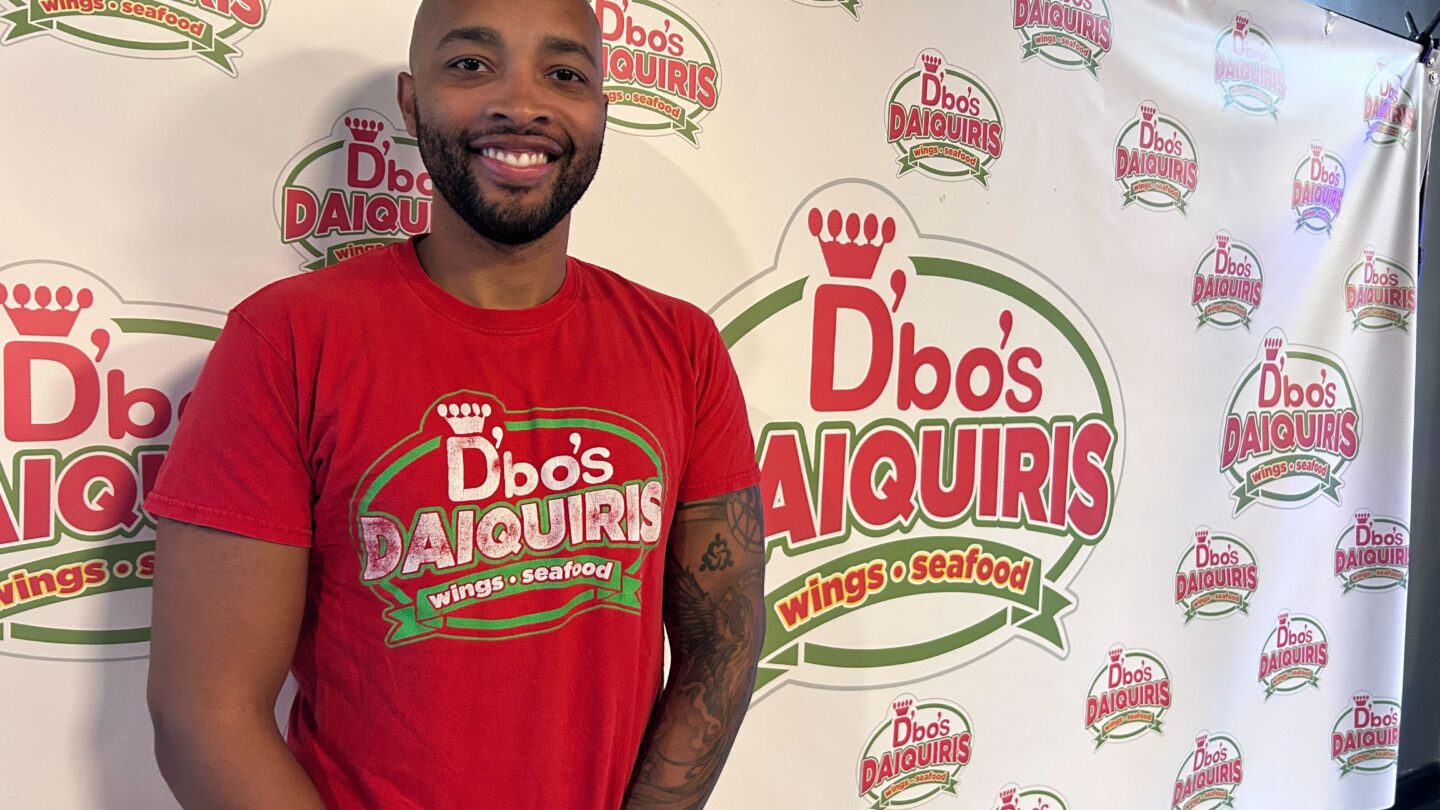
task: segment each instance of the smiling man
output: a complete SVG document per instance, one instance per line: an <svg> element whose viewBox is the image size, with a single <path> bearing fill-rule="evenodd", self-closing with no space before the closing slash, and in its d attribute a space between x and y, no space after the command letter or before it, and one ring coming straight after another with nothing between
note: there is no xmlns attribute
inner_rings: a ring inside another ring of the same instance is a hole
<svg viewBox="0 0 1440 810"><path fill-rule="evenodd" d="M736 376L714 325L702 311L567 255L570 213L597 172L606 124L597 20L584 0L426 0L417 15L408 71L399 77L399 103L437 189L431 233L262 290L236 307L204 368L147 509L159 518L149 698L160 768L186 808L699 808L716 783L749 701L762 634L762 537L753 444ZM275 729L271 709L288 670L300 684L284 740ZM668 629L673 662L662 690L662 627Z"/></svg>

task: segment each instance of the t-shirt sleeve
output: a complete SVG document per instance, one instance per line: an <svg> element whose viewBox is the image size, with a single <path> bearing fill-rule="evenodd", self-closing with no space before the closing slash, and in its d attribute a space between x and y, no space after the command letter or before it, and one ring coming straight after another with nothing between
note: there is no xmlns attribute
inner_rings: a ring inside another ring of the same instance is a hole
<svg viewBox="0 0 1440 810"><path fill-rule="evenodd" d="M233 311L208 357L179 422L176 435L145 506L149 514L284 545L309 546L311 542L313 482L303 448L297 404L297 379L293 364L242 315Z"/></svg>
<svg viewBox="0 0 1440 810"><path fill-rule="evenodd" d="M744 398L734 366L717 328L709 317L701 315L703 321L695 350L695 378L697 405L693 437L684 473L677 497L680 502L700 500L751 486L760 480L754 445Z"/></svg>

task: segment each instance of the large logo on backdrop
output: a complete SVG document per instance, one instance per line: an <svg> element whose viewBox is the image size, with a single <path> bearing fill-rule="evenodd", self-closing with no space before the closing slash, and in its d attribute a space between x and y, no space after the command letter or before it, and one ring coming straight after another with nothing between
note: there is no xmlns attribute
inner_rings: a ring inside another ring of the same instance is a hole
<svg viewBox="0 0 1440 810"><path fill-rule="evenodd" d="M1276 624L1263 644L1260 656L1258 681L1264 688L1266 701L1275 694L1288 695L1308 687L1318 688L1321 673L1328 665L1331 655L1326 630L1316 618L1282 610L1277 617Z"/></svg>
<svg viewBox="0 0 1440 810"><path fill-rule="evenodd" d="M276 219L283 241L295 248L302 258L302 269L316 270L385 245L428 232L434 187L420 157L417 141L383 115L370 109L353 109L341 115L326 136L302 150L286 165L277 183L274 202Z"/></svg>
<svg viewBox="0 0 1440 810"><path fill-rule="evenodd" d="M1261 304L1264 282L1264 271L1259 255L1247 244L1233 239L1227 231L1216 232L1213 243L1201 257L1192 274L1191 301L1198 318L1197 328L1209 325L1220 330L1242 327L1248 332L1254 314Z"/></svg>
<svg viewBox="0 0 1440 810"><path fill-rule="evenodd" d="M1112 49L1114 28L1110 9L1107 0L1012 0L1013 28L1020 34L1022 41L1022 61L1038 56L1047 63L1066 69L1083 69L1098 78L1099 61Z"/></svg>
<svg viewBox="0 0 1440 810"><path fill-rule="evenodd" d="M1085 704L1085 728L1094 737L1097 750L1108 742L1121 742L1131 740L1148 733L1163 734L1163 719L1172 704L1172 688L1169 670L1165 662L1153 652L1116 645L1108 651L1108 660L1094 677L1088 689Z"/></svg>
<svg viewBox="0 0 1440 810"><path fill-rule="evenodd" d="M1308 154L1297 164L1293 174L1292 193L1292 208L1297 217L1295 229L1328 236L1341 211L1348 178L1344 162L1337 153L1325 149L1323 142L1312 141Z"/></svg>
<svg viewBox="0 0 1440 810"><path fill-rule="evenodd" d="M775 264L728 297L715 316L744 381L752 413L768 415L757 439L767 537L767 631L756 689L768 691L789 680L818 685L876 684L928 676L973 659L1018 636L1063 657L1069 647L1060 619L1075 607L1071 585L1110 526L1123 453L1123 406L1106 350L1088 319L1062 291L1033 269L986 246L919 234L904 206L885 189L862 181L842 181L822 188L802 204L783 235Z"/></svg>
<svg viewBox="0 0 1440 810"><path fill-rule="evenodd" d="M1362 427L1360 406L1350 375L1341 359L1322 348L1291 344L1278 327L1265 335L1259 353L1241 376L1229 400L1221 434L1221 471L1237 486L1232 493L1237 515L1255 503L1288 508L1300 507L1322 495L1338 505L1345 470L1358 453Z"/></svg>
<svg viewBox="0 0 1440 810"><path fill-rule="evenodd" d="M898 153L899 176L917 170L932 178L951 181L973 179L987 187L992 165L1002 156L1006 132L1001 112L993 94L976 75L948 63L939 50L925 49L917 58L914 68L902 74L892 87L887 100L886 114L887 140Z"/></svg>
<svg viewBox="0 0 1440 810"><path fill-rule="evenodd" d="M1243 780L1245 768L1244 756L1237 741L1230 734L1201 731L1196 737L1195 746L1183 762L1175 778L1172 796L1171 810L1213 810L1234 807L1235 795Z"/></svg>
<svg viewBox="0 0 1440 810"><path fill-rule="evenodd" d="M150 621L149 589L154 571L154 522L141 506L166 456L174 426L205 357L224 321L220 313L156 304L127 302L100 277L75 266L49 261L30 261L0 267L0 332L3 336L3 448L8 461L0 470L0 654L83 660L137 657L146 654Z"/></svg>
<svg viewBox="0 0 1440 810"><path fill-rule="evenodd" d="M1257 25L1253 24L1249 12L1241 11L1235 15L1231 24L1217 35L1214 45L1214 81L1222 92L1225 109L1234 108L1253 115L1267 115L1274 119L1278 118L1278 112L1287 95L1286 71L1284 65L1269 36Z"/></svg>
<svg viewBox="0 0 1440 810"><path fill-rule="evenodd" d="M1176 210L1185 215L1190 198L1198 186L1198 158L1194 141L1186 128L1176 118L1162 112L1154 102L1146 101L1139 106L1137 114L1122 129L1115 145L1115 178L1123 190L1123 208L1137 203L1145 209L1157 211Z"/></svg>
<svg viewBox="0 0 1440 810"><path fill-rule="evenodd" d="M420 416L418 429L375 460L357 485L351 505L352 529L362 561L361 580L387 608L384 614L391 626L386 642L394 647L436 637L493 640L547 632L586 612L603 608L639 615L642 566L660 540L668 469L662 445L646 427L622 414L582 407L511 409L489 394L461 390L441 396Z"/></svg>
<svg viewBox="0 0 1440 810"><path fill-rule="evenodd" d="M1069 805L1061 793L1053 788L1041 785L1022 787L1014 783L1010 783L1001 788L991 810L1068 810Z"/></svg>
<svg viewBox="0 0 1440 810"><path fill-rule="evenodd" d="M1405 75L1389 66L1385 60L1378 60L1375 72L1367 82L1364 103L1364 119L1367 129L1367 142L1377 146L1391 146L1397 144L1404 148L1409 138L1417 129L1418 109L1415 98L1405 86Z"/></svg>
<svg viewBox="0 0 1440 810"><path fill-rule="evenodd" d="M0 0L0 44L7 44L47 35L91 50L146 59L198 58L235 77L234 60L242 55L236 43L266 23L269 0Z"/></svg>
<svg viewBox="0 0 1440 810"><path fill-rule="evenodd" d="M1186 550L1177 567L1175 575L1175 603L1183 608L1186 625L1195 618L1218 619L1237 613L1248 614L1249 601L1258 587L1258 565L1253 551L1240 539L1231 535L1212 531L1206 525L1196 528L1193 542Z"/></svg>
<svg viewBox="0 0 1440 810"><path fill-rule="evenodd" d="M1354 512L1353 522L1339 535L1334 552L1334 574L1343 584L1342 593L1348 594L1353 590L1368 592L1381 592L1408 588L1408 574L1410 529L1406 524L1396 518L1374 515L1369 509Z"/></svg>
<svg viewBox="0 0 1440 810"><path fill-rule="evenodd" d="M861 752L858 768L859 796L867 802L871 810L914 807L942 794L957 795L957 779L973 755L973 724L965 711L953 703L939 698L919 699L905 693L892 701L884 719L870 736Z"/></svg>
<svg viewBox="0 0 1440 810"><path fill-rule="evenodd" d="M1397 766L1401 724L1401 703L1396 699L1374 697L1368 692L1361 691L1354 694L1331 728L1331 759L1338 765L1340 778L1352 773L1374 774L1385 772Z"/></svg>
<svg viewBox="0 0 1440 810"><path fill-rule="evenodd" d="M1367 246L1362 251L1361 260L1349 270L1344 281L1343 290L1345 308L1352 318L1352 330L1380 331L1393 328L1408 332L1409 325L1416 312L1418 290L1414 274L1397 261L1378 255L1373 246Z"/></svg>
<svg viewBox="0 0 1440 810"><path fill-rule="evenodd" d="M672 3L655 0L593 0L602 35L602 63L605 73L603 89L609 101L608 124L624 132L641 135L676 135L697 147L701 120L718 106L723 74L711 40L696 23Z"/></svg>

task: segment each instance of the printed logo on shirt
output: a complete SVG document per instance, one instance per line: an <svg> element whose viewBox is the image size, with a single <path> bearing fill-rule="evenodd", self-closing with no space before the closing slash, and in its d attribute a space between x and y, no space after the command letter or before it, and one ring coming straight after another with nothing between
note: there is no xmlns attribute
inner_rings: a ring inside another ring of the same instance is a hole
<svg viewBox="0 0 1440 810"><path fill-rule="evenodd" d="M892 701L882 722L870 736L861 752L859 764L859 796L873 809L918 806L942 794L956 796L959 774L972 759L973 726L966 712L954 703L938 698L918 699L910 694L902 694Z"/></svg>
<svg viewBox="0 0 1440 810"><path fill-rule="evenodd" d="M1097 78L1101 60L1113 47L1114 24L1107 0L1013 0L1013 26L1022 39L1022 61L1037 57L1050 64L1064 69L1085 70Z"/></svg>
<svg viewBox="0 0 1440 810"><path fill-rule="evenodd" d="M1327 634L1319 621L1311 617L1283 610L1278 614L1276 625L1267 637L1261 649L1258 681L1264 688L1266 701L1275 694L1288 695L1308 687L1318 688L1320 676L1328 664L1330 657Z"/></svg>
<svg viewBox="0 0 1440 810"><path fill-rule="evenodd" d="M1276 327L1267 333L1254 361L1243 372L1229 400L1221 434L1221 471L1234 485L1235 515L1257 503L1284 508L1298 508L1322 495L1338 505L1344 472L1359 451L1362 424L1359 400L1342 359L1320 348L1289 343L1283 331Z"/></svg>
<svg viewBox="0 0 1440 810"><path fill-rule="evenodd" d="M1248 11L1241 11L1235 15L1231 24L1220 32L1214 43L1214 81L1223 93L1224 109L1234 108L1246 113L1278 119L1278 112L1287 95L1286 71L1283 62L1266 32L1253 22Z"/></svg>
<svg viewBox="0 0 1440 810"><path fill-rule="evenodd" d="M1085 706L1085 728L1094 737L1096 750L1107 743L1128 741L1149 733L1163 734L1163 719L1172 704L1172 690L1169 670L1162 658L1153 652L1116 645L1108 651L1108 660L1094 677L1088 689Z"/></svg>
<svg viewBox="0 0 1440 810"><path fill-rule="evenodd" d="M1222 330L1242 327L1248 332L1255 312L1261 304L1264 282L1264 270L1259 256L1248 244L1234 240L1227 231L1221 230L1216 233L1212 244L1199 260L1192 275L1191 302L1198 316L1198 328L1208 325Z"/></svg>
<svg viewBox="0 0 1440 810"><path fill-rule="evenodd" d="M643 136L676 135L697 148L701 122L719 105L723 73L714 46L699 24L671 3L660 0L592 0L602 35L603 89L609 101L608 123L620 131Z"/></svg>
<svg viewBox="0 0 1440 810"><path fill-rule="evenodd" d="M434 185L421 160L417 141L379 112L367 109L353 109L341 115L327 135L299 152L282 171L275 190L275 215L283 243L291 245L302 256L302 270L318 269L429 231Z"/></svg>
<svg viewBox="0 0 1440 810"><path fill-rule="evenodd" d="M893 85L887 100L887 141L898 152L899 177L915 170L935 179L950 181L975 180L983 186L988 186L991 167L1002 156L1006 131L999 106L993 94L977 76L959 67L950 65L939 51L932 48L919 53L913 68L902 74Z"/></svg>
<svg viewBox="0 0 1440 810"><path fill-rule="evenodd" d="M0 0L0 44L11 44L46 35L93 51L146 59L199 58L233 77L237 75L234 60L243 55L236 44L267 22L269 0Z"/></svg>
<svg viewBox="0 0 1440 810"><path fill-rule="evenodd" d="M1202 732L1197 735L1194 748L1182 763L1174 782L1171 810L1217 810L1234 807L1235 795L1243 780L1245 765L1243 754L1237 741L1230 734Z"/></svg>
<svg viewBox="0 0 1440 810"><path fill-rule="evenodd" d="M987 247L919 234L903 205L879 185L846 180L824 187L801 205L782 237L777 263L730 296L715 315L745 388L751 413L768 416L757 436L767 547L767 628L756 689L767 692L787 682L842 686L912 681L953 667L1023 637L1063 658L1069 645L1061 621L1076 605L1071 589L1093 548L1108 534L1123 454L1123 408L1112 365L1093 326L1068 296L1032 268ZM938 610L949 618L942 628L932 620Z"/></svg>
<svg viewBox="0 0 1440 810"><path fill-rule="evenodd" d="M1393 328L1406 332L1417 309L1418 290L1413 273L1396 261L1377 255L1374 247L1367 245L1362 252L1361 260L1350 269L1344 281L1343 290L1345 309L1352 319L1352 330L1381 331Z"/></svg>
<svg viewBox="0 0 1440 810"><path fill-rule="evenodd" d="M1237 537L1212 531L1206 525L1196 528L1193 542L1186 550L1177 567L1175 577L1175 603L1183 608L1186 625L1196 617L1204 619L1220 619L1236 613L1248 614L1249 601L1258 587L1258 566L1253 551Z"/></svg>
<svg viewBox="0 0 1440 810"><path fill-rule="evenodd" d="M1326 150L1322 142L1317 140L1311 143L1309 152L1297 165L1293 174L1292 195L1292 207L1297 217L1295 230L1330 235L1334 222L1341 212L1347 183L1347 172L1341 156L1332 151Z"/></svg>
<svg viewBox="0 0 1440 810"><path fill-rule="evenodd" d="M1332 727L1331 740L1332 759L1339 767L1339 776L1343 778L1351 773L1374 774L1386 772L1397 766L1401 724L1401 703L1395 699L1374 697L1368 691L1354 693Z"/></svg>
<svg viewBox="0 0 1440 810"><path fill-rule="evenodd" d="M1123 208L1136 203L1146 209L1156 211L1176 210L1186 215L1189 201L1198 186L1198 158L1194 140L1184 125L1171 115L1163 113L1153 101L1146 101L1139 106L1137 115L1122 128L1115 146L1115 179L1123 189Z"/></svg>
<svg viewBox="0 0 1440 810"><path fill-rule="evenodd" d="M1354 513L1353 522L1339 535L1334 554L1334 574L1342 583L1342 592L1347 594L1355 590L1366 592L1384 592L1408 587L1409 540L1410 530L1406 524L1394 518L1375 515L1369 510L1359 510Z"/></svg>
<svg viewBox="0 0 1440 810"><path fill-rule="evenodd" d="M492 395L459 390L439 398L421 417L419 429L378 458L360 480L352 501L352 528L361 558L361 581L386 605L387 643L396 646L436 637L495 640L556 630L579 614L600 609L639 614L642 565L661 538L667 471L662 446L643 425L617 413L580 407L510 410Z"/></svg>
<svg viewBox="0 0 1440 810"><path fill-rule="evenodd" d="M1063 795L1053 788L1041 785L1035 785L1024 787L1011 783L1002 787L996 797L992 810L1068 810L1069 806Z"/></svg>
<svg viewBox="0 0 1440 810"><path fill-rule="evenodd" d="M1405 86L1405 76L1382 59L1377 61L1376 71L1367 82L1364 103L1364 122L1367 128L1366 140L1370 144L1381 147L1397 145L1404 148L1409 138L1417 130L1418 110L1415 98Z"/></svg>
<svg viewBox="0 0 1440 810"><path fill-rule="evenodd" d="M154 571L154 522L142 505L166 456L172 433L202 364L225 319L221 313L169 305L127 302L100 277L73 265L39 259L0 267L0 341L3 345L3 448L0 465L0 654L57 659L92 660L138 657L147 653L150 621L149 591Z"/></svg>

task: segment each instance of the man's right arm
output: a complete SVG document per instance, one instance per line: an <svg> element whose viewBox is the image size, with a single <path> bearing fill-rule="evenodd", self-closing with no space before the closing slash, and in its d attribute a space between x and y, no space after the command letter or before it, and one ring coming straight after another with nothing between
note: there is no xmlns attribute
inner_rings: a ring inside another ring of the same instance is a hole
<svg viewBox="0 0 1440 810"><path fill-rule="evenodd" d="M160 520L157 535L148 701L155 732L155 753L162 774L183 808L213 810L323 810L324 805L317 791L280 736L274 718L274 705L292 660L304 607L309 549L262 541L168 520Z"/></svg>

